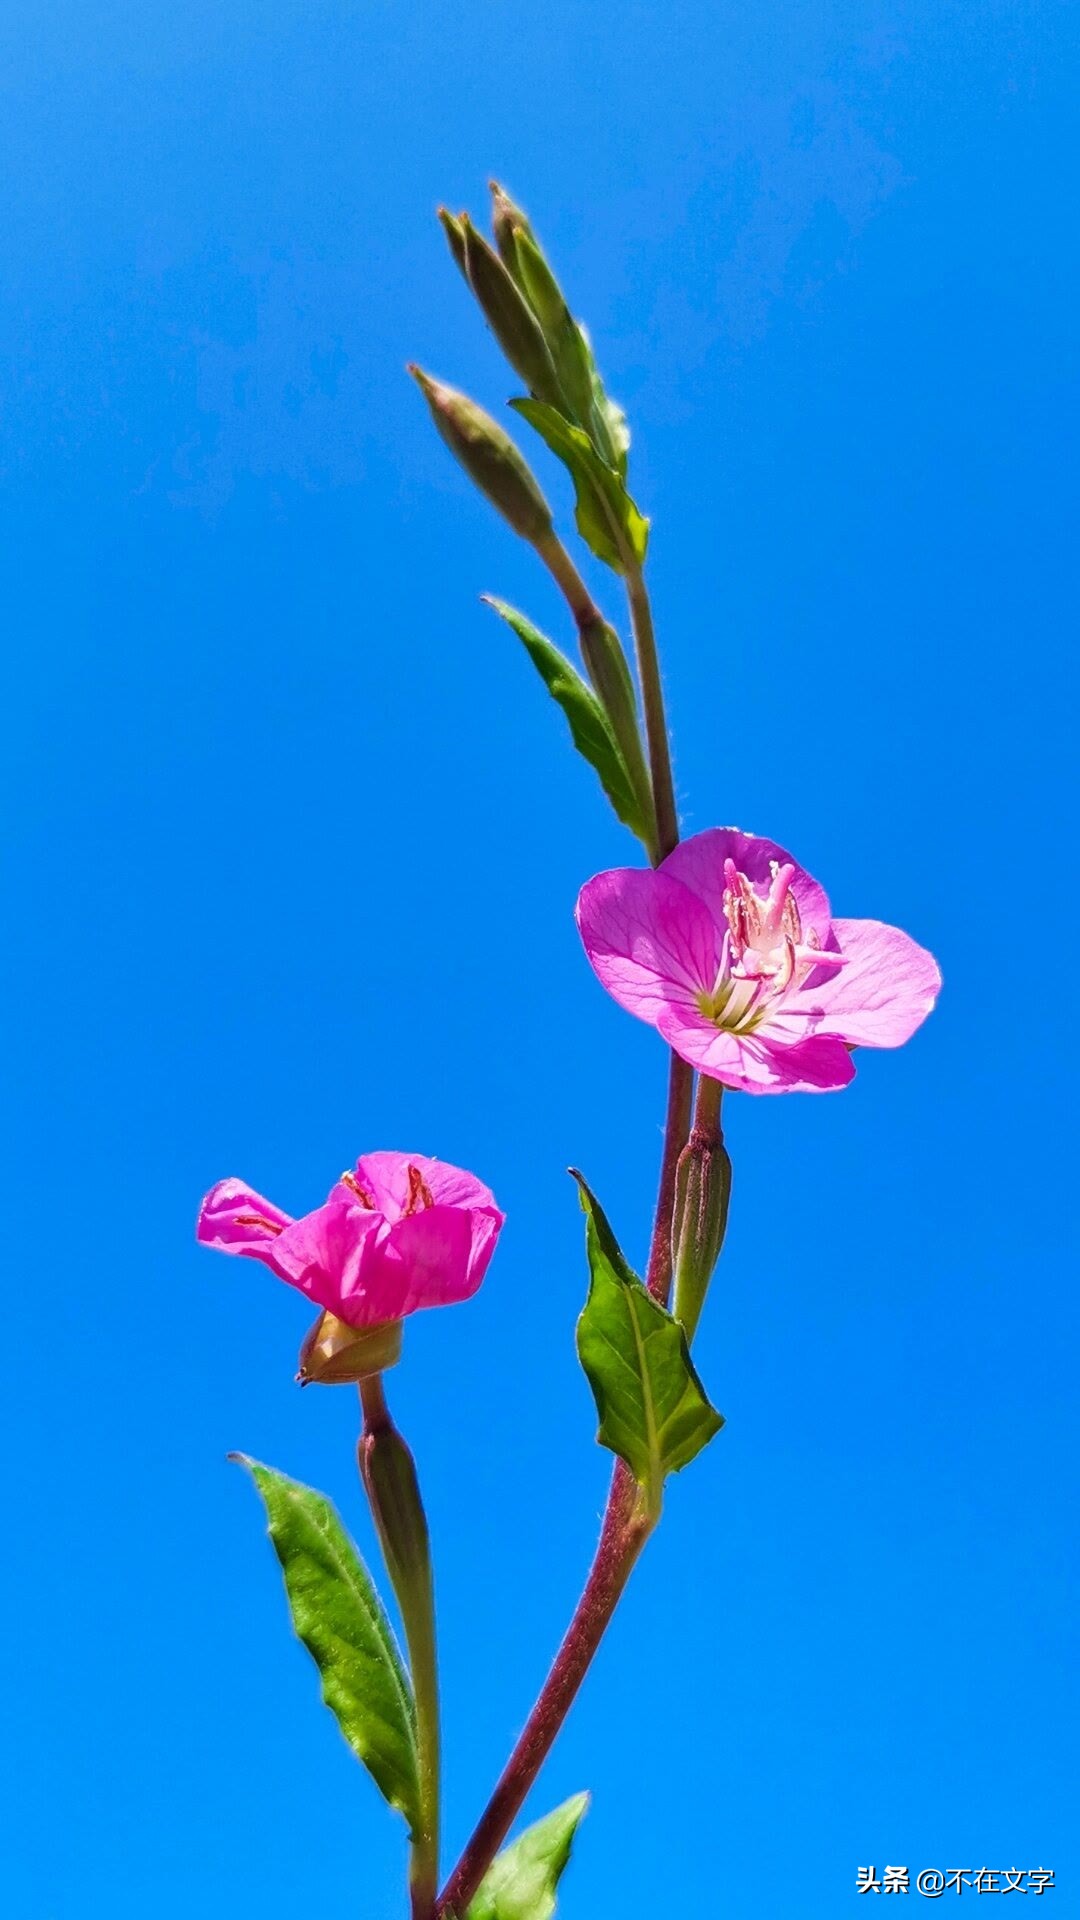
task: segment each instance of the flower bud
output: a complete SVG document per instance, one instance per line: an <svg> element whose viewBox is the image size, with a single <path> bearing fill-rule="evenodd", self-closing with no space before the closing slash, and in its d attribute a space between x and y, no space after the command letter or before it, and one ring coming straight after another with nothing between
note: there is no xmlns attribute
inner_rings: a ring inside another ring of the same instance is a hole
<svg viewBox="0 0 1080 1920"><path fill-rule="evenodd" d="M413 1458L408 1445L387 1415L386 1420L365 1427L358 1444L358 1464L391 1581L405 1614L410 1613L406 1596L430 1597L431 1572L429 1534Z"/></svg>
<svg viewBox="0 0 1080 1920"><path fill-rule="evenodd" d="M535 242L535 236L527 217L497 182L491 181L489 185L492 196L492 226L499 254L517 284L522 287L522 279L517 258L517 243L520 235Z"/></svg>
<svg viewBox="0 0 1080 1920"><path fill-rule="evenodd" d="M655 803L642 745L636 695L625 654L618 636L606 620L586 620L578 626L583 661L590 679L604 709L620 749L646 822L655 827Z"/></svg>
<svg viewBox="0 0 1080 1920"><path fill-rule="evenodd" d="M553 524L551 512L525 460L504 430L472 400L462 393L431 378L414 365L408 369L425 395L438 431L474 482L517 532L534 544L551 534Z"/></svg>
<svg viewBox="0 0 1080 1920"><path fill-rule="evenodd" d="M395 1321L364 1328L352 1327L328 1311L324 1311L308 1333L300 1349L297 1378L300 1385L354 1383L395 1365L400 1357L402 1342L402 1322Z"/></svg>
<svg viewBox="0 0 1080 1920"><path fill-rule="evenodd" d="M451 253L462 274L467 278L467 271L465 259L465 239L462 219L451 214L446 207L438 207L437 216L445 232Z"/></svg>
<svg viewBox="0 0 1080 1920"><path fill-rule="evenodd" d="M505 356L526 385L531 394L559 408L564 402L552 357L541 326L523 294L504 263L466 216L460 222L464 240L465 268L470 285Z"/></svg>
<svg viewBox="0 0 1080 1920"><path fill-rule="evenodd" d="M732 1175L731 1163L718 1128L713 1134L695 1125L677 1164L673 1226L674 1312L683 1325L688 1341L693 1339L711 1277L721 1251L727 1224Z"/></svg>

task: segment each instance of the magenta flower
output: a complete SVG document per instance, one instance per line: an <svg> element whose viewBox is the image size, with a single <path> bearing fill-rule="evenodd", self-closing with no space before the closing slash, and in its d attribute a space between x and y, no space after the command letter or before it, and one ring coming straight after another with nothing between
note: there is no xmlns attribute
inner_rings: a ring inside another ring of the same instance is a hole
<svg viewBox="0 0 1080 1920"><path fill-rule="evenodd" d="M397 1321L420 1309L459 1302L471 1296L481 1284L504 1220L489 1189L469 1173L435 1159L388 1151L368 1154L333 1187L325 1205L295 1220L235 1178L222 1180L207 1195L198 1214L197 1239L228 1253L260 1259L282 1278L346 1324L360 1329Z"/></svg>
<svg viewBox="0 0 1080 1920"><path fill-rule="evenodd" d="M601 983L625 1009L654 1026L685 1062L730 1087L753 1093L833 1090L850 1083L855 1071L850 1052L854 1046L895 1047L907 1040L933 1007L941 982L934 958L899 929L871 920L834 919L823 889L776 844L734 829L713 829L683 842L654 870L623 869L601 873L585 885L578 900L577 920L588 957Z"/></svg>

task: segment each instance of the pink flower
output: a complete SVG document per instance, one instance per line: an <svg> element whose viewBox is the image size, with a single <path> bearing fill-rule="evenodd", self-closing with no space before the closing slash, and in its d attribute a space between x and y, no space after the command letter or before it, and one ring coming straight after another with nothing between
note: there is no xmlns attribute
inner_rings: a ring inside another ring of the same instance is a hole
<svg viewBox="0 0 1080 1920"><path fill-rule="evenodd" d="M471 1296L481 1284L504 1220L488 1188L467 1172L434 1159L394 1152L366 1154L332 1189L326 1204L295 1220L235 1178L221 1181L204 1198L197 1223L197 1240L226 1252L261 1260L279 1276L349 1326L363 1328L400 1320L418 1309L455 1303Z"/></svg>
<svg viewBox="0 0 1080 1920"><path fill-rule="evenodd" d="M855 1046L894 1047L906 1041L931 1010L942 981L934 958L899 929L870 920L833 919L827 897L819 884L774 843L733 829L713 829L683 842L654 870L623 869L602 873L586 884L578 900L577 920L588 957L601 983L625 1009L653 1025L685 1062L730 1087L756 1093L833 1090L848 1084L855 1072L849 1049Z"/></svg>

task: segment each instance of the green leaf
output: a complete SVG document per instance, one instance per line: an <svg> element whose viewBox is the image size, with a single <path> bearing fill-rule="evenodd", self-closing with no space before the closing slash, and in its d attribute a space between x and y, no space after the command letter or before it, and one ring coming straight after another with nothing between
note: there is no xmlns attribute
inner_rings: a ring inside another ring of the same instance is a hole
<svg viewBox="0 0 1080 1920"><path fill-rule="evenodd" d="M575 747L597 772L604 790L619 819L639 838L646 839L645 821L622 754L600 702L569 661L526 617L498 598L484 597L520 638L549 691L566 716Z"/></svg>
<svg viewBox="0 0 1080 1920"><path fill-rule="evenodd" d="M582 537L597 557L621 574L644 562L650 526L626 490L619 472L603 460L584 431L567 420L555 407L537 399L513 399L509 404L531 424L570 471L576 494L576 524Z"/></svg>
<svg viewBox="0 0 1080 1920"><path fill-rule="evenodd" d="M556 1909L556 1888L570 1856L574 1836L589 1803L589 1796L582 1792L530 1827L495 1859L468 1908L464 1920L550 1920Z"/></svg>
<svg viewBox="0 0 1080 1920"><path fill-rule="evenodd" d="M413 1696L394 1637L373 1585L331 1502L323 1495L239 1453L232 1457L249 1469L267 1509L270 1539L283 1569L294 1629L320 1669L323 1699L334 1714L349 1746L369 1771L386 1799L415 1828L419 1816Z"/></svg>
<svg viewBox="0 0 1080 1920"><path fill-rule="evenodd" d="M578 326L591 362L591 377L593 405L599 420L600 436L610 446L613 462L621 479L625 482L631 438L627 416L621 406L607 394L593 354L590 336L584 325L579 322Z"/></svg>
<svg viewBox="0 0 1080 1920"><path fill-rule="evenodd" d="M577 1327L578 1354L595 1398L600 1424L597 1439L626 1461L655 1510L665 1476L687 1465L723 1426L722 1416L711 1406L693 1364L682 1326L647 1291L622 1254L606 1216L581 1176L576 1174L586 1218L586 1243L591 1276L588 1297Z"/></svg>

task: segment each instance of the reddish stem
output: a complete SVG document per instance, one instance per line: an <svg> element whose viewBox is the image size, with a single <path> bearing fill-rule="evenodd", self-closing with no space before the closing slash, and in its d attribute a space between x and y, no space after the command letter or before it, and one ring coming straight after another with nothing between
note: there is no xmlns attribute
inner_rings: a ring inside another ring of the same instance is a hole
<svg viewBox="0 0 1080 1920"><path fill-rule="evenodd" d="M549 1753L656 1521L647 1515L631 1471L619 1460L615 1466L595 1558L582 1594L541 1693L482 1816L437 1904L437 1920L461 1919L508 1832ZM672 1272L671 1236L676 1166L689 1132L693 1074L674 1053L671 1058L667 1115L655 1219L646 1276L649 1291L662 1302L667 1300Z"/></svg>

